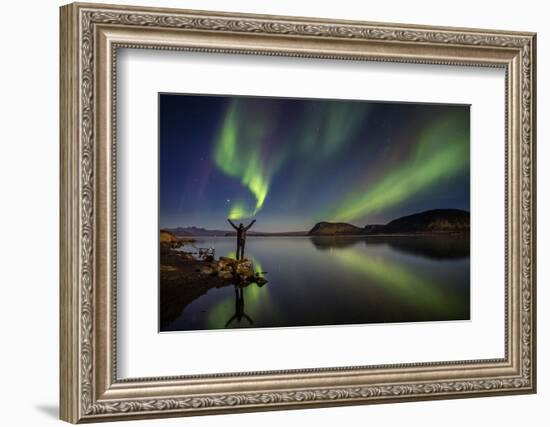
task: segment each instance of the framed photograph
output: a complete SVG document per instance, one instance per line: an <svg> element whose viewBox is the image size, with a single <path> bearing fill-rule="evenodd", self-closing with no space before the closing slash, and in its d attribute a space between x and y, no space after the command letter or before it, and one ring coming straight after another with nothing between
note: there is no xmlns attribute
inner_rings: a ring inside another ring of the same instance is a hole
<svg viewBox="0 0 550 427"><path fill-rule="evenodd" d="M339 325L432 321L470 320L470 206L469 129L470 106L458 105L287 98L222 96L163 93L159 95L160 253L160 332L215 329Z"/></svg>
<svg viewBox="0 0 550 427"><path fill-rule="evenodd" d="M61 213L60 354L61 418L72 423L297 408L528 393L536 392L535 211L535 33L435 27L75 3L61 8Z"/></svg>

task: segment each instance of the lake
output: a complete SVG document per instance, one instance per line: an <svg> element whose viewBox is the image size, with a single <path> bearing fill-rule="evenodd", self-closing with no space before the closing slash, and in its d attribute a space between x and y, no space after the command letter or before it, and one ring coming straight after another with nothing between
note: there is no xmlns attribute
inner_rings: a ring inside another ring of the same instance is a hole
<svg viewBox="0 0 550 427"><path fill-rule="evenodd" d="M184 306L172 307L179 314L168 324L162 327L162 331L177 331L215 329L357 324L374 323L464 320L470 319L470 272L469 239L461 236L321 237L262 237L248 236L244 255L253 261L256 272L264 272L268 283L260 287L254 283L244 288L237 288L233 285L211 289ZM215 247L215 256L234 256L236 245L235 237L197 237L196 247Z"/></svg>

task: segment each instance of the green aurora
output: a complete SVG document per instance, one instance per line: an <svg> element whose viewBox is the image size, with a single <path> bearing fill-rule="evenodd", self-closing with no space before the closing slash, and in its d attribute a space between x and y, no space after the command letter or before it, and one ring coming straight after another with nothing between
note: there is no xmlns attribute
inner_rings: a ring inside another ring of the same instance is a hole
<svg viewBox="0 0 550 427"><path fill-rule="evenodd" d="M465 170L469 167L469 132L467 116L453 116L435 124L424 130L418 139L416 150L394 170L388 172L377 181L371 184L367 183L352 190L336 203L337 208L330 216L331 221L351 221L374 212L379 212L384 209L392 207L430 188L435 182L445 179Z"/></svg>
<svg viewBox="0 0 550 427"><path fill-rule="evenodd" d="M229 234L228 218L248 224L253 217L257 221L251 231L281 233L276 236L249 236L244 256L252 261L256 271L268 281L260 287L254 282L240 289L232 285L218 287L213 277L212 287L195 299L168 298L161 305L181 314L162 331L232 328L454 320L469 320L469 239L453 242L453 247L440 251L445 242L416 241L416 236L402 236L413 240L394 244L368 237L330 236L324 242L302 235L320 221L347 222L360 227L370 224L381 224L402 216L431 209L470 209L470 107L465 105L227 96L161 94L160 99L160 191L159 223L161 228L195 227L197 248L212 247L217 257L224 254L235 259L235 237ZM166 288L177 293L184 291L166 281ZM196 288L189 287L189 298L195 298ZM183 307L173 307L183 301Z"/></svg>
<svg viewBox="0 0 550 427"><path fill-rule="evenodd" d="M455 208L469 210L469 107L457 105L387 103L365 101L199 96L195 97L169 97L165 99L186 105L187 122L181 122L181 114L174 110L173 143L163 145L161 170L170 178L161 179L161 226L195 225L210 228L220 228L226 219L238 220L255 217L263 231L306 231L319 221L350 222L361 226L433 208ZM181 144L181 134L190 137ZM187 168L182 170L182 158Z"/></svg>
<svg viewBox="0 0 550 427"><path fill-rule="evenodd" d="M220 130L218 139L214 147L214 160L217 167L231 177L238 179L243 187L249 190L255 199L255 204L251 209L241 201L234 202L226 216L233 220L250 217L257 214L262 207L267 196L271 177L275 170L278 163L276 159L264 160L261 150L261 143L271 128L271 124L265 119L259 123L254 121L244 123L240 118L240 113L238 105L238 101L234 101L229 108Z"/></svg>
<svg viewBox="0 0 550 427"><path fill-rule="evenodd" d="M313 165L321 166L322 161L326 161L346 144L351 142L367 116L370 108L370 104L342 102L335 101L318 108L306 110L303 118L304 124L294 133L290 135L287 143L278 145L276 151L270 153L269 157L264 155L262 149L273 133L275 124L269 115L252 111L235 99L230 104L218 134L214 147L214 160L217 167L230 177L238 179L243 187L249 190L254 199L254 206L249 206L241 199L232 204L227 215L231 219L236 220L255 216L262 208L269 192L271 179L276 172L283 169L285 163L292 155L299 156L308 161L309 168L303 168L303 178L294 183L296 187L305 182L309 171ZM314 158L309 158L312 152L316 154ZM294 194L300 193L295 189Z"/></svg>
<svg viewBox="0 0 550 427"><path fill-rule="evenodd" d="M368 112L368 104L330 104L320 114L310 111L305 116L305 123L295 137L297 144L283 143L273 158L266 158L261 150L274 125L264 114L259 120L243 111L238 100L234 100L229 107L214 147L214 158L216 166L229 176L237 179L253 195L255 202L253 206L248 206L241 199L233 203L227 215L232 219L241 219L255 216L262 208L269 193L271 179L289 157L289 148L298 146L297 155L307 155L313 151L317 154L314 159L329 157L351 140ZM418 138L416 149L393 170L384 175L376 182L357 186L345 194L334 205L338 207L328 214L331 221L353 221L368 214L392 207L428 188L436 181L452 176L469 166L469 132L467 115L455 115L446 118L424 129Z"/></svg>

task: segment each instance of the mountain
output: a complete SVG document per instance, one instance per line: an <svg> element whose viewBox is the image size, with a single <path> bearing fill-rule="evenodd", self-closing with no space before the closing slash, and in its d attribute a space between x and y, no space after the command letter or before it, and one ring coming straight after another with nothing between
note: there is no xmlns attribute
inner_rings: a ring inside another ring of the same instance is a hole
<svg viewBox="0 0 550 427"><path fill-rule="evenodd" d="M231 236L236 236L236 231L232 229L224 230L208 229L192 226L190 227L179 227L168 229L164 229L167 231L178 237L208 237ZM308 234L304 231L278 232L267 232L251 230L247 232L248 236L303 236Z"/></svg>
<svg viewBox="0 0 550 427"><path fill-rule="evenodd" d="M330 236L353 235L375 235L428 233L460 233L469 231L470 225L470 212L456 209L434 209L398 218L386 224L375 224L367 225L361 228L351 224L342 222L319 222L308 232L303 231L283 232L263 232L259 230L248 230L248 236L268 237L273 236ZM233 236L237 233L232 229L224 230L216 230L192 226L190 227L178 227L164 230L180 238L195 237Z"/></svg>
<svg viewBox="0 0 550 427"><path fill-rule="evenodd" d="M312 236L360 235L375 235L429 233L460 233L469 231L470 225L470 213L466 211L455 209L434 209L402 217L395 219L384 225L380 224L367 225L362 228L346 223L319 222L307 233Z"/></svg>
<svg viewBox="0 0 550 427"><path fill-rule="evenodd" d="M305 231L301 231L279 232L273 232L253 231L247 231L247 236L266 237L280 237L301 236L305 236L309 234ZM236 231L230 231L226 233L226 236L236 236Z"/></svg>
<svg viewBox="0 0 550 427"><path fill-rule="evenodd" d="M340 223L323 222L319 222L310 230L308 234L313 236L326 235L357 235L362 234L363 230L359 227L346 223L338 222Z"/></svg>
<svg viewBox="0 0 550 427"><path fill-rule="evenodd" d="M179 237L196 236L224 236L229 231L225 230L212 230L191 226L193 227L179 227L171 229L165 229L168 231Z"/></svg>
<svg viewBox="0 0 550 427"><path fill-rule="evenodd" d="M434 209L402 217L391 221L387 224L382 226L378 225L368 225L364 227L364 234L390 234L413 233L430 233L453 232L464 232L469 231L470 225L470 213L459 209Z"/></svg>

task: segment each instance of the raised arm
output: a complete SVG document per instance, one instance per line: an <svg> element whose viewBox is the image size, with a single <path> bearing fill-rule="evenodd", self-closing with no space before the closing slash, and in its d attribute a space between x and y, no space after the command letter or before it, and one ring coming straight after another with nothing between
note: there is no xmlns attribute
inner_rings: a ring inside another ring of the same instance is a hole
<svg viewBox="0 0 550 427"><path fill-rule="evenodd" d="M228 218L228 221L232 227L236 230L239 228Z"/></svg>
<svg viewBox="0 0 550 427"><path fill-rule="evenodd" d="M247 230L251 228L252 226L256 221L255 218L245 229Z"/></svg>

